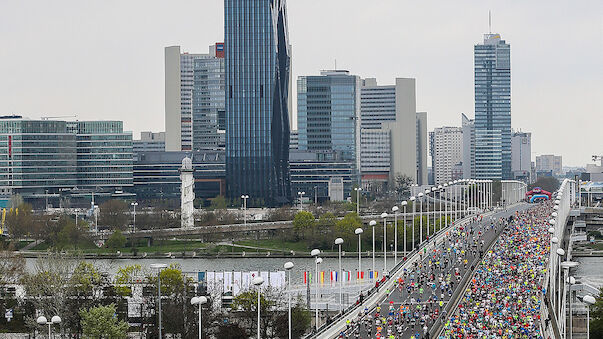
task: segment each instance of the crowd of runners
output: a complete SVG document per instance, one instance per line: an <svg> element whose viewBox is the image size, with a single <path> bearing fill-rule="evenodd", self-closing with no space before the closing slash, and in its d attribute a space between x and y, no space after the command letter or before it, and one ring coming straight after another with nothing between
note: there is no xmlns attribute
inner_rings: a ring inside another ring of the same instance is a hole
<svg viewBox="0 0 603 339"><path fill-rule="evenodd" d="M551 211L550 202L518 214L514 221L504 231L491 250L486 254L471 280L456 310L445 323L442 338L542 338L540 323L540 298L543 292L542 282L546 271L546 264L549 251L548 217Z"/></svg>
<svg viewBox="0 0 603 339"><path fill-rule="evenodd" d="M544 278L549 250L548 218L552 207L548 202L530 209L514 212L512 216L497 218L477 216L466 227L456 226L428 252L421 253L419 260L397 277L392 291L387 291L387 296L376 309L370 310L366 307L353 318L347 321L347 328L339 334L339 338L427 339L435 322L439 320L444 324L440 338L542 338L540 324L540 302L543 291L542 282ZM456 309L446 315L446 306L465 275L473 273ZM488 246L496 239L492 248Z"/></svg>
<svg viewBox="0 0 603 339"><path fill-rule="evenodd" d="M393 291L387 291L387 296L377 308L372 310L365 308L355 318L347 320L347 328L339 334L339 338L404 338L419 339L428 338L428 333L436 320L445 320L447 316L445 307L464 276L471 273L490 244L496 238L495 234L510 223L510 218L496 218L477 216L466 226L454 226L446 235L443 240L435 244L433 248L420 254L420 260L416 261L409 269L404 269L401 275L396 277Z"/></svg>

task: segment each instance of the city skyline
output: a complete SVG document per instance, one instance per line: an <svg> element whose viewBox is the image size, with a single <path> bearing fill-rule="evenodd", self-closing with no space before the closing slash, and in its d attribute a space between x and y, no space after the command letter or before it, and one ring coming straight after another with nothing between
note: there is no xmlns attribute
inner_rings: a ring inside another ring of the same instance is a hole
<svg viewBox="0 0 603 339"><path fill-rule="evenodd" d="M300 75L318 75L321 69L333 68L336 58L338 67L363 77L376 77L381 83L391 83L396 76L417 78L417 110L430 112L429 130L442 126L460 126L459 112L473 118L473 47L488 30L488 9L492 10L492 31L499 33L513 45L512 66L513 128L533 132L532 159L541 154L562 154L567 165L582 165L591 162L591 155L599 153L597 128L603 121L600 113L603 106L600 62L603 54L602 4L594 0L571 5L557 2L547 7L517 2L501 4L466 1L462 4L400 4L390 0L377 7L357 1L332 1L320 3L321 11L316 11L317 1L288 1L288 12L293 54L293 82ZM111 6L65 1L59 4L4 2L1 6L0 36L7 46L0 54L5 61L1 66L0 99L3 114L20 114L28 117L78 115L78 119L124 119L124 129L134 131L164 131L163 74L163 48L175 44L192 53L205 53L208 45L223 39L223 1L184 2L179 6L145 1L144 16L134 15L142 3L133 2ZM550 142L563 134L566 127L572 132L559 143ZM577 55L580 63L566 62ZM359 13L366 25L357 25ZM156 24L160 17L166 25ZM185 12L179 10L183 6L190 8ZM112 26L102 25L108 19Z"/></svg>

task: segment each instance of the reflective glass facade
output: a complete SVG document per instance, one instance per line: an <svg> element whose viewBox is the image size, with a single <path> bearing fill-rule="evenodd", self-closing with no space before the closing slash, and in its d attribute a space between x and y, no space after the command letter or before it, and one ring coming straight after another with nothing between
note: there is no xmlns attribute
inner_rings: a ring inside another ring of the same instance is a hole
<svg viewBox="0 0 603 339"><path fill-rule="evenodd" d="M47 193L57 193L63 190L78 188L122 188L133 185L132 180L132 134L123 132L122 122L114 121L84 121L74 122L43 120L29 120L18 117L0 118L0 194L21 194L25 199L38 198Z"/></svg>
<svg viewBox="0 0 603 339"><path fill-rule="evenodd" d="M511 168L511 87L510 64L510 45L500 38L500 34L486 34L483 43L474 46L475 93L475 170L477 179L512 179Z"/></svg>
<svg viewBox="0 0 603 339"><path fill-rule="evenodd" d="M225 136L224 132L225 128L225 87L224 58L209 56L206 58L196 58L194 62L192 99L193 123L193 150L213 150L224 149L225 145Z"/></svg>
<svg viewBox="0 0 603 339"><path fill-rule="evenodd" d="M226 98L226 169L227 189L229 197L238 197L242 194L247 194L253 198L262 198L268 206L288 203L291 197L289 167L289 135L288 106L290 61L286 9L286 2L282 0L225 0L225 46Z"/></svg>
<svg viewBox="0 0 603 339"><path fill-rule="evenodd" d="M132 136L131 132L124 132L122 121L78 121L76 122L68 122L68 129L73 128L76 133L77 147L77 169L78 187L95 189L106 187L117 187L121 188L133 186L133 158Z"/></svg>
<svg viewBox="0 0 603 339"><path fill-rule="evenodd" d="M324 71L321 76L303 76L298 78L298 117L299 149L315 151L334 151L341 154L341 159L356 161L356 126L359 103L357 99L359 88L359 80L357 76L351 75L346 71Z"/></svg>

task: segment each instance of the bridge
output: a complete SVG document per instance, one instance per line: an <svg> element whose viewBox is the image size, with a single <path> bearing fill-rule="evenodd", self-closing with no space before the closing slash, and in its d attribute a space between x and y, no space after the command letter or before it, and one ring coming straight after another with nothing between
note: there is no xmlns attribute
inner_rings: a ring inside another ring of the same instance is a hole
<svg viewBox="0 0 603 339"><path fill-rule="evenodd" d="M548 222L550 237L550 254L546 261L547 268L542 284L543 289L540 295L540 313L536 325L545 338L565 338L569 333L573 333L572 324L573 313L571 303L566 302L571 290L571 294L593 295L599 291L591 286L578 283L574 284L569 270L578 264L572 261L572 247L571 236L574 232L573 228L567 226L570 215L575 217L581 213L590 214L599 212L597 208L581 208L578 198L576 181L565 179L554 197L554 207ZM352 337L354 333L349 332L349 320L354 318L366 308L370 310L369 314L374 313L378 305L386 309L388 303L384 303L394 288L395 279L388 278L379 287L371 289L363 302L347 309L335 318L332 323L320 326L306 338L338 338L340 333L348 331L347 335ZM436 246L446 241L446 234L452 227L440 230L429 243L423 243L411 252L406 261L397 263L389 277L398 277L404 270L408 269L421 259L420 253L431 250ZM455 310L470 279L474 272L467 272L443 308L450 314ZM430 338L438 338L442 333L445 320L440 316L428 330ZM527 208L527 203L516 203L508 212L486 212L486 216L503 217L516 210ZM493 245L502 230L495 230L486 243ZM465 209L466 217L455 224L466 226L470 223L471 214L467 214ZM361 337L365 337L366 332L360 332ZM581 309L585 310L585 304L580 304ZM415 333L407 333L404 339ZM476 258L474 262L478 262L480 258ZM393 298L395 306L397 299Z"/></svg>

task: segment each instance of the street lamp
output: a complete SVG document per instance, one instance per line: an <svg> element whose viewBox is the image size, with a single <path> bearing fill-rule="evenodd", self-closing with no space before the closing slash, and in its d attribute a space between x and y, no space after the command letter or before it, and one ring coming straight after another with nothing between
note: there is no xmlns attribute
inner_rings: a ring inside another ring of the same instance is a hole
<svg viewBox="0 0 603 339"><path fill-rule="evenodd" d="M260 312L261 308L260 291L260 285L262 285L264 281L263 277L257 276L252 280L253 285L257 286L258 301L257 306L257 312L258 310L257 317L257 338L260 339Z"/></svg>
<svg viewBox="0 0 603 339"><path fill-rule="evenodd" d="M161 280L160 275L161 271L167 267L167 265L165 264L160 263L156 263L149 266L153 269L157 269L158 271L158 322L159 338L162 338L162 311L161 292Z"/></svg>
<svg viewBox="0 0 603 339"><path fill-rule="evenodd" d="M135 233L136 213L136 206L138 206L138 204L137 202L133 202L132 201L131 206L133 206L133 233Z"/></svg>
<svg viewBox="0 0 603 339"><path fill-rule="evenodd" d="M554 268L555 268L553 264L551 264L551 269L549 273L549 279L551 287L551 294L550 292L551 299L553 306L553 310L556 310L555 303L556 305L555 296L555 279ZM551 239L551 257L552 259L553 245L559 244L559 240L558 238L553 236ZM549 228L549 233L552 234L554 233L554 228ZM557 317L557 314L554 315Z"/></svg>
<svg viewBox="0 0 603 339"><path fill-rule="evenodd" d="M316 328L318 331L318 296L319 298L318 289L318 264L323 260L317 256L321 253L319 249L313 249L309 254L315 258L315 304L316 302L315 309L315 315Z"/></svg>
<svg viewBox="0 0 603 339"><path fill-rule="evenodd" d="M397 223L397 212L399 209L399 207L398 206L394 206L393 205L392 210L394 213L395 222L394 229L394 266L396 265L398 261L397 260L398 240Z"/></svg>
<svg viewBox="0 0 603 339"><path fill-rule="evenodd" d="M424 194L423 193L419 193L418 196L420 203L420 212L419 210L420 218L420 240L419 244L421 244L423 241L423 224L422 205L423 199L422 199ZM414 246L414 238L413 240L413 248ZM413 230L413 236L414 234L414 228Z"/></svg>
<svg viewBox="0 0 603 339"><path fill-rule="evenodd" d="M335 245L338 245L339 268L339 272L340 300L340 309L343 313L343 296L342 291L343 285L343 275L341 257L341 247L344 241L342 238L336 238L335 241Z"/></svg>
<svg viewBox="0 0 603 339"><path fill-rule="evenodd" d="M285 262L284 267L288 273L288 325L289 339L293 338L292 337L292 327L291 306L291 271L294 266L295 265L291 262Z"/></svg>
<svg viewBox="0 0 603 339"><path fill-rule="evenodd" d="M387 259L386 261L387 255L387 243L386 238L387 240L386 233L386 222L388 214L385 212L384 211L381 215L381 218L383 218L383 241L384 261L384 268L383 275L384 273L384 276L387 271Z"/></svg>
<svg viewBox="0 0 603 339"><path fill-rule="evenodd" d="M42 316L38 317L36 321L39 325L48 325L48 337L51 338L51 325L61 323L61 318L57 315L56 315L52 317L50 321L48 321L46 317Z"/></svg>
<svg viewBox="0 0 603 339"><path fill-rule="evenodd" d="M369 224L372 228L372 265L373 279L377 278L376 277L375 268L375 228L376 224L377 224L375 220L371 220L369 223Z"/></svg>
<svg viewBox="0 0 603 339"><path fill-rule="evenodd" d="M190 302L192 306L197 305L198 305L198 309L199 313L198 317L199 327L199 339L202 339L202 305L206 303L207 303L207 298L204 296L200 296L198 297L193 297Z"/></svg>
<svg viewBox="0 0 603 339"><path fill-rule="evenodd" d="M300 196L299 200L300 198L300 211L303 211L303 195L307 194L304 192L306 191L299 191L298 194Z"/></svg>
<svg viewBox="0 0 603 339"><path fill-rule="evenodd" d="M560 265L565 271L567 277L566 283L570 284L569 293L568 292L569 298L569 313L570 317L569 321L570 335L570 339L571 339L573 335L572 332L572 320L571 297L571 285L575 284L575 280L574 278L569 276L569 270L578 266L580 266L578 262L569 261L565 261L560 263ZM566 329L566 333L564 337L567 338L567 327ZM561 308L561 303L559 303L559 307ZM560 283L561 285L561 281L560 279Z"/></svg>
<svg viewBox="0 0 603 339"><path fill-rule="evenodd" d="M411 195L410 200L412 203L412 218L411 222L412 232L412 247L414 251L415 245L415 230L414 226L415 214L415 203L416 197Z"/></svg>
<svg viewBox="0 0 603 339"><path fill-rule="evenodd" d="M247 207L247 200L249 197L249 195L241 195L241 197L243 200L244 218L244 225L246 228L247 218L247 211L246 213Z"/></svg>
<svg viewBox="0 0 603 339"><path fill-rule="evenodd" d="M590 318L589 312L590 314L590 306L591 306L596 303L596 299L591 295L587 295L583 297L583 302L587 304L587 339L589 338L590 334L590 328L589 324Z"/></svg>
<svg viewBox="0 0 603 339"><path fill-rule="evenodd" d="M408 203L407 201L403 201L401 204L403 207L403 221L404 233L403 231L404 239L404 256L406 256L407 244L406 246L407 239L407 235L406 237L407 232L406 227L406 207ZM396 232L396 238L397 236L397 230ZM396 249L396 255L397 253L397 247Z"/></svg>
<svg viewBox="0 0 603 339"><path fill-rule="evenodd" d="M357 203L356 207L357 213L358 216L359 214L359 203L360 191L362 191L362 188L360 187L356 187L355 186L354 191L356 191Z"/></svg>
<svg viewBox="0 0 603 339"><path fill-rule="evenodd" d="M442 220L441 221L442 213L442 208L441 210L442 204L442 193L443 187L444 186L440 185L437 187L438 197L438 206L439 226L439 230L443 229L441 228ZM434 211L434 220L435 218L435 209ZM434 234L435 232L435 224L434 226ZM435 205L435 199L434 200L434 207ZM435 198L435 194L434 197Z"/></svg>
<svg viewBox="0 0 603 339"><path fill-rule="evenodd" d="M363 232L363 230L362 228L358 228L356 229L355 230L355 234L358 235L358 279L362 278L361 263L361 236Z"/></svg>

